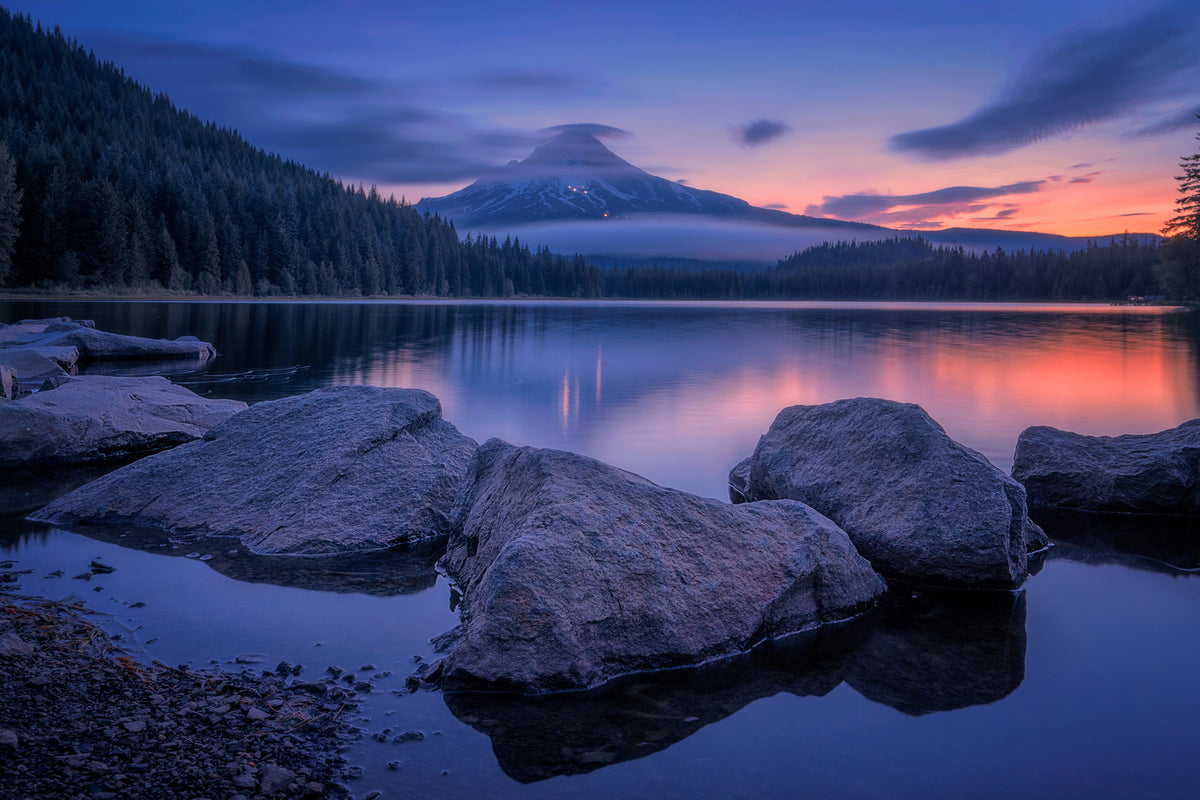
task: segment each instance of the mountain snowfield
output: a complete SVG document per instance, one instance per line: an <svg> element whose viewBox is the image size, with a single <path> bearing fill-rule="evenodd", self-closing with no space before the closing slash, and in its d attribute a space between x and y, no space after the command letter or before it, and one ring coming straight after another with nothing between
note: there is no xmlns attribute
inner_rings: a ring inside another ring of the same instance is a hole
<svg viewBox="0 0 1200 800"><path fill-rule="evenodd" d="M461 233L519 237L525 244L550 247L553 252L642 259L660 257L770 263L822 241L869 240L916 234L857 222L812 217L757 207L733 196L697 189L648 173L614 154L598 137L610 130L601 125L557 125L555 135L538 145L527 159L515 161L445 197L421 199L416 209L451 219ZM1077 249L1089 240L1041 233L971 229L954 229L919 233L927 239L948 244L961 244L971 250L1002 248Z"/></svg>

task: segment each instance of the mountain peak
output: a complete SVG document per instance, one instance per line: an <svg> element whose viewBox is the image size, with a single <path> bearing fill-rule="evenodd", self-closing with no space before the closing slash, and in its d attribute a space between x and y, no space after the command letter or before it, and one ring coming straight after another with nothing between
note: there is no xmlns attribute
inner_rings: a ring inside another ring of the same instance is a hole
<svg viewBox="0 0 1200 800"><path fill-rule="evenodd" d="M548 138L537 145L527 158L504 167L458 191L440 198L422 198L417 209L448 217L461 227L480 228L562 220L611 220L643 215L678 215L756 221L770 224L811 226L816 224L862 228L873 227L833 220L819 220L756 207L736 197L689 187L644 171L614 154L601 140L628 137L627 131L598 124L572 124L543 129Z"/></svg>
<svg viewBox="0 0 1200 800"><path fill-rule="evenodd" d="M537 146L529 156L518 164L530 170L552 170L556 168L599 170L639 170L616 155L588 130L589 126L562 126L563 130Z"/></svg>

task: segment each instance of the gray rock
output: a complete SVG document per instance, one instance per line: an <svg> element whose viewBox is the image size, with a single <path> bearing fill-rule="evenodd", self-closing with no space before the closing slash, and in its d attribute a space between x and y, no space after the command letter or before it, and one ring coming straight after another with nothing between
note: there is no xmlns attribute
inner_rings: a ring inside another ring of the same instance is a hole
<svg viewBox="0 0 1200 800"><path fill-rule="evenodd" d="M76 347L82 357L89 360L153 360L177 358L192 358L204 361L216 356L217 352L212 345L190 337L175 340L151 339L124 335L82 327L62 331L48 332L38 339L38 346Z"/></svg>
<svg viewBox="0 0 1200 800"><path fill-rule="evenodd" d="M19 635L11 631L0 635L0 656L11 656L28 655L36 651L35 646L22 640Z"/></svg>
<svg viewBox="0 0 1200 800"><path fill-rule="evenodd" d="M10 349L0 349L0 366L11 370L23 385L34 388L47 379L64 378L67 373L59 362L49 357L37 348L12 348Z"/></svg>
<svg viewBox="0 0 1200 800"><path fill-rule="evenodd" d="M804 502L829 517L847 532L858 549L881 573L924 584L979 588L1014 588L1027 577L1027 549L1040 532L1027 516L1025 490L978 453L954 441L919 406L872 398L856 398L815 406L794 406L781 411L752 454L744 490L730 492L735 502L788 498ZM731 488L747 473L744 461L730 476Z"/></svg>
<svg viewBox="0 0 1200 800"><path fill-rule="evenodd" d="M1018 437L1012 477L1025 485L1031 504L1040 507L1092 511L1200 515L1200 418L1155 434L1114 436L1087 436L1042 426L1028 428Z"/></svg>
<svg viewBox="0 0 1200 800"><path fill-rule="evenodd" d="M764 639L852 617L870 606L886 587L838 527L803 504L787 501L736 506L665 488L592 459L560 451L513 447L494 438L478 450L455 503L455 526L442 565L463 590L461 623L444 662L443 686L487 685L532 693L593 687L621 674L695 663L745 650Z"/></svg>
<svg viewBox="0 0 1200 800"><path fill-rule="evenodd" d="M98 375L64 379L60 386L0 405L0 466L30 466L50 464L74 464L120 458L133 454L153 452L199 438L213 426L247 406L239 401L206 399L161 377L125 378Z"/></svg>
<svg viewBox="0 0 1200 800"><path fill-rule="evenodd" d="M438 398L424 391L343 385L255 405L210 430L202 439L126 466L55 501L32 518L56 524L123 524L171 531L175 536L235 536L252 552L260 554L330 554L378 550L448 534L452 501L476 444L442 419Z"/></svg>
<svg viewBox="0 0 1200 800"><path fill-rule="evenodd" d="M4 364L0 364L0 400L11 400L16 397L20 389L18 375L16 369L9 365Z"/></svg>
<svg viewBox="0 0 1200 800"><path fill-rule="evenodd" d="M42 320L23 320L17 323L0 327L0 348L52 348L75 349L82 358L90 360L102 360L194 358L204 361L217 355L216 348L191 336L181 337L175 340L149 339L96 330L91 320L77 321L62 317Z"/></svg>

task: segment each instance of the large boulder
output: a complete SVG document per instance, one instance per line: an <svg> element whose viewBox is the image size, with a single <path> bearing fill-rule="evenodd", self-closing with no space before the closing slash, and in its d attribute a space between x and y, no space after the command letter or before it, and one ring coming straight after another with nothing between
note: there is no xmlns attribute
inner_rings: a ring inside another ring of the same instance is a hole
<svg viewBox="0 0 1200 800"><path fill-rule="evenodd" d="M202 439L126 466L57 500L31 518L55 524L119 524L167 530L178 536L236 537L249 551L260 554L329 554L372 551L446 535L452 500L477 444L442 419L439 400L427 392L411 389L386 389L364 386L338 386L255 405L210 430Z"/></svg>
<svg viewBox="0 0 1200 800"><path fill-rule="evenodd" d="M8 325L0 325L0 349L22 349L61 348L65 351L74 348L84 360L125 360L129 359L152 360L187 358L205 360L218 355L214 347L189 335L174 340L152 339L118 334L97 330L91 320L72 320L66 317L48 319L24 320Z"/></svg>
<svg viewBox="0 0 1200 800"><path fill-rule="evenodd" d="M1155 434L1112 436L1087 436L1044 426L1029 427L1019 435L1012 476L1026 487L1031 505L1039 507L1093 511L1200 515L1200 418Z"/></svg>
<svg viewBox="0 0 1200 800"><path fill-rule="evenodd" d="M855 398L814 406L794 406L781 411L750 457L730 472L731 497L735 503L788 498L806 503L830 518L847 532L858 549L883 574L922 584L957 587L1010 589L1019 586L1027 576L1027 550L1041 542L1041 531L1028 518L1024 488L976 452L954 441L920 406L873 398Z"/></svg>
<svg viewBox="0 0 1200 800"><path fill-rule="evenodd" d="M582 456L560 451L518 447L493 439L478 450L455 503L454 527L442 565L462 590L462 618L444 662L443 685L451 689L480 684L531 693L594 687L621 674L696 663L745 650L764 639L852 617L870 606L886 586L838 527L803 504L787 501L738 507L655 485L643 478Z"/></svg>
<svg viewBox="0 0 1200 800"><path fill-rule="evenodd" d="M0 405L0 467L58 464L75 465L88 462L117 459L158 451L200 438L212 427L247 407L243 402L204 398L161 377L124 378L107 376L64 377L56 388L43 391Z"/></svg>

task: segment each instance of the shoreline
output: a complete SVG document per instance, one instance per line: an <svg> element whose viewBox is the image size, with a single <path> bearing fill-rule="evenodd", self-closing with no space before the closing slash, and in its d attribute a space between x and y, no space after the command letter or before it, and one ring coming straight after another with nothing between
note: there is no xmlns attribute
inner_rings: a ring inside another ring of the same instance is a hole
<svg viewBox="0 0 1200 800"><path fill-rule="evenodd" d="M227 798L341 798L350 794L342 782L341 744L357 735L343 717L357 706L351 696L320 681L309 683L288 680L299 668L282 664L273 671L231 673L174 668L156 661L145 665L115 645L103 630L84 618L85 607L0 594L0 692L7 698L0 710L0 796L17 799L42 797L134 800L167 796ZM0 579L11 584L17 573L0 572Z"/></svg>
<svg viewBox="0 0 1200 800"><path fill-rule="evenodd" d="M1143 313L1186 312L1200 309L1200 303L1133 303L1118 301L1037 299L984 301L968 300L890 300L749 298L745 299L653 298L586 298L561 296L449 297L401 295L379 295L354 297L300 296L251 297L235 295L208 295L193 293L159 291L151 293L130 292L124 293L76 291L59 294L47 291L16 292L0 290L0 302L55 303L146 303L280 305L395 305L430 306L500 306L541 305L661 307L824 308L878 308L942 310L971 309L1046 311L1081 309Z"/></svg>

